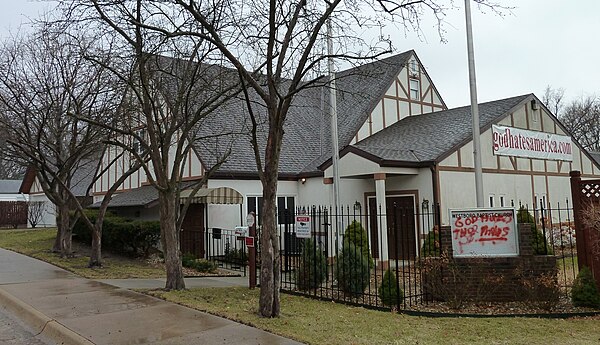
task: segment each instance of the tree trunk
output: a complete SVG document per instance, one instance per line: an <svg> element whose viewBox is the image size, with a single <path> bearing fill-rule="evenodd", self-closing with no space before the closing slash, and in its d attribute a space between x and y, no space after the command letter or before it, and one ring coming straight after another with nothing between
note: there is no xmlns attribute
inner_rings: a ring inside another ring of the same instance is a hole
<svg viewBox="0 0 600 345"><path fill-rule="evenodd" d="M92 247L89 261L88 266L90 268L98 267L102 267L101 246L101 242L103 219L100 217L98 217L95 222L93 231L92 232Z"/></svg>
<svg viewBox="0 0 600 345"><path fill-rule="evenodd" d="M280 312L280 261L279 244L276 209L277 177L277 170L269 169L265 169L265 173L263 185L263 211L261 218L263 227L261 233L261 258L260 291L259 310L262 317L278 317Z"/></svg>
<svg viewBox="0 0 600 345"><path fill-rule="evenodd" d="M56 218L57 232L54 243L52 248L52 252L57 253L61 253L62 251L61 238L63 237L61 236L62 230L62 221L60 215L60 213L57 213Z"/></svg>
<svg viewBox="0 0 600 345"><path fill-rule="evenodd" d="M60 231L61 257L65 258L69 258L73 256L72 249L72 230L70 226L70 210L68 204L58 205L58 211L60 215Z"/></svg>
<svg viewBox="0 0 600 345"><path fill-rule="evenodd" d="M185 285L181 261L179 235L179 230L176 226L178 207L175 194L172 190L167 191L159 191L160 218L161 234L161 240L162 244L167 276L165 289L170 290L178 290L185 289Z"/></svg>

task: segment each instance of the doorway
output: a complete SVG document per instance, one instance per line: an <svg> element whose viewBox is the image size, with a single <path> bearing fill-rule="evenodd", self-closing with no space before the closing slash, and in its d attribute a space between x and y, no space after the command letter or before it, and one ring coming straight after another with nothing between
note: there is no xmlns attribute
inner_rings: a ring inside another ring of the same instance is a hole
<svg viewBox="0 0 600 345"><path fill-rule="evenodd" d="M416 257L417 250L416 246L415 197L412 195L390 195L386 197L386 209L385 214L387 222L388 256L390 260L410 260ZM373 257L380 258L379 252L380 244L378 224L378 217L383 216L377 206L375 196L368 196L370 234Z"/></svg>
<svg viewBox="0 0 600 345"><path fill-rule="evenodd" d="M180 243L182 254L192 254L199 258L205 258L204 239L204 216L205 204L190 204L182 224L180 235Z"/></svg>

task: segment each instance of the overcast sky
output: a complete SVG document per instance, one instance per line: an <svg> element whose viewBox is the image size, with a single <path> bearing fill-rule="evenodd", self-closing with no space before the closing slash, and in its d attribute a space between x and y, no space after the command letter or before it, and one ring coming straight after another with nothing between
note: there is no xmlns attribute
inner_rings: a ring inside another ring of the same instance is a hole
<svg viewBox="0 0 600 345"><path fill-rule="evenodd" d="M479 101L484 102L533 92L541 98L546 85L565 88L568 101L586 94L600 94L600 0L579 0L575 2L560 0L503 0L506 4L516 7L503 17L490 13L482 13L473 5L473 24L477 81ZM390 32L398 51L415 50L446 103L450 108L469 104L468 70L466 56L466 40L463 1L455 0L456 10L448 12L445 38L447 43L441 43L433 22L425 21L422 27L423 38L419 38L413 33L405 33L401 30ZM49 6L46 2L23 0L1 0L3 5L0 14L0 35L6 37L10 30L15 31L30 18L35 18Z"/></svg>

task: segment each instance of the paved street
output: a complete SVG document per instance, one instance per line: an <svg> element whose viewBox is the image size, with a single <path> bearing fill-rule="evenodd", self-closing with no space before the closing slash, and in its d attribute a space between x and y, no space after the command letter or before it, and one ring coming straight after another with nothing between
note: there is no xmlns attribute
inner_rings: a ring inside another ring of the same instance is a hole
<svg viewBox="0 0 600 345"><path fill-rule="evenodd" d="M10 314L7 310L0 308L0 345L51 345L52 343L36 338L34 333L32 333L30 329L19 320Z"/></svg>

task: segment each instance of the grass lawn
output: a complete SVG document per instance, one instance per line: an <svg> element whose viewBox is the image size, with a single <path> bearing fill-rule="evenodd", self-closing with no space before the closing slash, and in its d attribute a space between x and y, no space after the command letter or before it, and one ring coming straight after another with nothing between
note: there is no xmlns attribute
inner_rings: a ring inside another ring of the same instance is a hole
<svg viewBox="0 0 600 345"><path fill-rule="evenodd" d="M0 247L24 254L50 263L70 271L86 278L97 279L142 278L148 278L165 277L164 269L160 267L155 267L143 261L118 256L113 254L103 253L103 267L98 269L91 269L87 267L89 259L89 247L75 242L73 242L73 246L76 256L75 258L64 259L55 253L51 253L51 249L56 235L56 228L48 229L20 230L4 230L0 231Z"/></svg>
<svg viewBox="0 0 600 345"><path fill-rule="evenodd" d="M394 313L377 311L330 302L326 302L285 294L281 295L282 314L280 318L270 319L262 318L257 315L258 291L245 288L206 288L167 292L159 290L147 291L151 295L240 322L309 344L500 344L600 344L600 319L547 319L525 318L431 318L402 315Z"/></svg>

